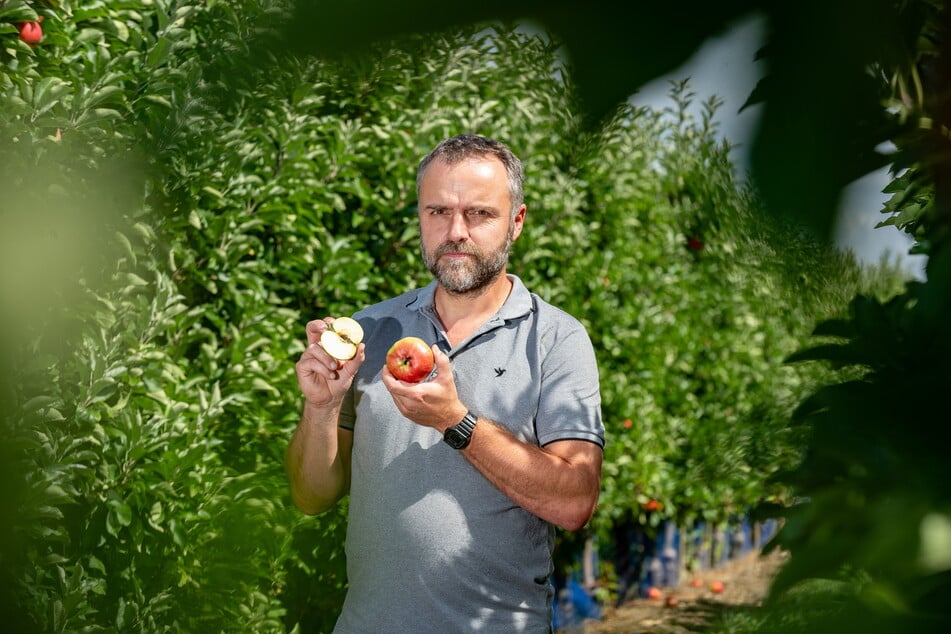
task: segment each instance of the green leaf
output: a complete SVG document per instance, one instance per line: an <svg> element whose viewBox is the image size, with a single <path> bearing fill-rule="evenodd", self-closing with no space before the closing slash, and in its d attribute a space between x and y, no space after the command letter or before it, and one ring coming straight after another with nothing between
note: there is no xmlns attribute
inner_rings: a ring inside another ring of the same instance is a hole
<svg viewBox="0 0 951 634"><path fill-rule="evenodd" d="M116 95L122 95L124 91L123 87L118 85L107 85L86 97L83 103L83 109L90 109L95 107L108 100Z"/></svg>
<svg viewBox="0 0 951 634"><path fill-rule="evenodd" d="M89 110L84 111L75 122L76 128L83 128L106 121L120 120L122 117L121 113L116 110L109 108L94 108Z"/></svg>
<svg viewBox="0 0 951 634"><path fill-rule="evenodd" d="M132 516L132 509L125 503L113 500L109 505L109 510L107 514L106 525L107 530L112 536L117 536L122 527L127 527L131 524Z"/></svg>
<svg viewBox="0 0 951 634"><path fill-rule="evenodd" d="M161 37L156 42L147 55L146 66L153 69L162 65L167 61L172 49L172 44L168 37Z"/></svg>
<svg viewBox="0 0 951 634"><path fill-rule="evenodd" d="M116 231L114 235L117 241L123 249L125 253L129 258L129 259L134 267L138 261L132 245L128 238L122 232Z"/></svg>
<svg viewBox="0 0 951 634"><path fill-rule="evenodd" d="M55 106L60 105L63 96L71 90L71 86L59 77L49 76L42 79L38 82L32 92L32 98L33 116L37 117L48 111Z"/></svg>
<svg viewBox="0 0 951 634"><path fill-rule="evenodd" d="M148 286L150 283L139 276L135 274L130 272L125 274L124 277L127 283L137 287Z"/></svg>

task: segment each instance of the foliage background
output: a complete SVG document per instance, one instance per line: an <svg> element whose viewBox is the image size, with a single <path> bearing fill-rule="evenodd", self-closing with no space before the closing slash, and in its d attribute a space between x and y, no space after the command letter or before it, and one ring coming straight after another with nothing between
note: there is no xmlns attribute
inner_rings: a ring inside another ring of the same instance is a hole
<svg viewBox="0 0 951 634"><path fill-rule="evenodd" d="M591 529L605 535L614 522L633 518L647 529L661 520L727 522L762 500L786 501L789 487L769 477L798 463L804 434L789 424L789 414L806 392L835 374L816 364L784 365L821 318L845 316L847 301L861 289L887 298L901 290L895 266L868 272L789 225L771 220L757 192L738 183L715 131L715 101L699 119L688 117L689 86L674 87L667 111L620 108L592 129L556 39L498 22L374 43L358 56L328 60L281 49L282 3L153 0L0 3L0 141L2 319L3 521L0 527L3 619L18 631L173 630L328 631L346 591L342 545L345 507L314 519L292 508L283 476L283 451L300 409L293 369L307 319L348 312L427 280L417 256L414 178L416 161L441 137L467 130L502 138L526 159L530 220L514 252L512 269L535 291L585 321L599 351L608 441L601 506ZM34 49L17 40L15 23L43 16L44 40ZM645 512L648 500L661 500L661 512Z"/></svg>

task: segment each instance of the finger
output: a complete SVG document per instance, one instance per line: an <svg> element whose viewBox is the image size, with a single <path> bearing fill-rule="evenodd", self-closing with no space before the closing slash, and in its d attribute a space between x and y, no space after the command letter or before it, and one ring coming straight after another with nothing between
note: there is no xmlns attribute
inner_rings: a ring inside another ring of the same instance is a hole
<svg viewBox="0 0 951 634"><path fill-rule="evenodd" d="M354 375L366 359L366 347L365 343L360 343L357 347L357 352L353 359L348 362L352 364Z"/></svg>
<svg viewBox="0 0 951 634"><path fill-rule="evenodd" d="M308 344L314 344L318 342L322 333L328 328L328 323L327 319L311 320L307 323L305 328L307 336Z"/></svg>
<svg viewBox="0 0 951 634"><path fill-rule="evenodd" d="M436 372L434 380L438 381L443 380L451 380L452 375L451 362L449 358L435 343L432 347L434 358L434 363Z"/></svg>
<svg viewBox="0 0 951 634"><path fill-rule="evenodd" d="M381 372L381 379L384 385L388 390L392 392L393 387L398 386L399 382L390 372L386 366L384 365Z"/></svg>
<svg viewBox="0 0 951 634"><path fill-rule="evenodd" d="M317 360L311 357L300 359L294 368L296 372L299 380L304 380L310 382L316 381L318 377L328 378L333 372Z"/></svg>
<svg viewBox="0 0 951 634"><path fill-rule="evenodd" d="M362 343L358 345L356 354L352 359L338 363L342 375L346 376L349 380L355 377L359 369L365 360L365 344Z"/></svg>
<svg viewBox="0 0 951 634"><path fill-rule="evenodd" d="M436 343L431 346L433 353L434 359L437 370L448 369L451 363L449 358Z"/></svg>
<svg viewBox="0 0 951 634"><path fill-rule="evenodd" d="M317 343L311 343L301 355L301 359L307 358L313 359L329 370L335 372L341 368L341 362L331 356Z"/></svg>
<svg viewBox="0 0 951 634"><path fill-rule="evenodd" d="M398 379L384 366L381 375L381 379L384 385L394 399L399 403L399 399L410 397L411 391L419 384L411 384Z"/></svg>
<svg viewBox="0 0 951 634"><path fill-rule="evenodd" d="M344 362L345 364L354 366L356 370L364 362L366 357L365 353L366 345L363 343L359 343L357 347L355 355L350 359Z"/></svg>

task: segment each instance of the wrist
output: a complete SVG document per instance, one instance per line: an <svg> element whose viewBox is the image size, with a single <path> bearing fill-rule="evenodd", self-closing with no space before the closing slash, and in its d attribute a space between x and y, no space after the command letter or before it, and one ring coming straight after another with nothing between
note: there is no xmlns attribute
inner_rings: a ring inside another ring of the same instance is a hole
<svg viewBox="0 0 951 634"><path fill-rule="evenodd" d="M465 405L460 402L457 407L453 407L446 419L438 430L439 432L444 434L446 430L458 424L469 413L469 409Z"/></svg>
<svg viewBox="0 0 951 634"><path fill-rule="evenodd" d="M340 411L340 404L316 403L305 399L302 415L303 420L319 423L320 421L332 420L336 421Z"/></svg>

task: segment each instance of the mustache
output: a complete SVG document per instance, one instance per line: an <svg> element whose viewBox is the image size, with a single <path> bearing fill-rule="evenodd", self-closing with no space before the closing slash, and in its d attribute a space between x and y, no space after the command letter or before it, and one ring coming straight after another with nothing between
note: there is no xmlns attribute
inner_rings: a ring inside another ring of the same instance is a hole
<svg viewBox="0 0 951 634"><path fill-rule="evenodd" d="M447 242L436 248L433 254L434 259L437 259L443 255L450 253L460 253L468 255L479 255L478 250L461 242Z"/></svg>

